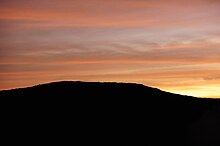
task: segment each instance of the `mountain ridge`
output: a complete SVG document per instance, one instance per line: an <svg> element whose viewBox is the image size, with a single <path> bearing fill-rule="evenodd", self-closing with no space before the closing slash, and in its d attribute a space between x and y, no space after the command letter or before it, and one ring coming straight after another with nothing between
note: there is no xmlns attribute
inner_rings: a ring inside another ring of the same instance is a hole
<svg viewBox="0 0 220 146"><path fill-rule="evenodd" d="M42 127L46 128L44 122L49 122L53 126L49 126L51 131L54 131L54 127L66 127L63 129L70 129L77 134L77 138L84 144L90 144L103 145L102 140L105 144L134 145L145 145L154 146L161 145L161 140L164 145L192 146L196 145L203 146L216 146L220 145L218 134L220 130L220 119L219 115L220 109L220 99L214 99L200 98L189 96L184 96L163 91L159 89L145 86L141 84L108 82L102 83L99 82L64 81L60 82L54 82L47 84L36 85L32 87L16 89L4 91L0 91L0 98L6 107L10 112L9 116L13 115L18 119L32 118L37 123L43 123L36 127L42 130ZM61 130L61 133L65 133L65 130Z"/></svg>
<svg viewBox="0 0 220 146"><path fill-rule="evenodd" d="M0 90L0 93L8 92L12 92L20 90L27 90L33 88L37 88L41 87L40 88L51 86L61 86L63 85L68 86L66 85L70 86L71 84L71 86L75 84L75 85L78 84L89 84L91 85L100 84L104 85L105 84L117 85L115 84L119 85L123 85L128 86L126 85L134 86L138 87L137 86L146 88L159 91L162 92L171 94L183 96L197 98L201 98L199 97L191 96L187 95L183 95L179 94L166 91L160 89L155 87L147 86L142 84L136 83L132 83L116 82L94 82L78 81L57 81L53 82L43 83L31 86L26 87L22 87L10 89L6 89Z"/></svg>
<svg viewBox="0 0 220 146"><path fill-rule="evenodd" d="M50 85L54 86L55 85L59 85L59 84L61 85L66 84L70 85L77 84L110 84L114 85L116 84L125 85L140 86L144 86L144 87L149 89L161 91L163 92L172 94L177 95L189 97L198 98L212 99L216 99L219 100L219 98L218 97L214 98L204 97L199 97L188 95L180 94L167 91L159 89L160 88L155 87L147 86L143 84L137 83L133 82L135 83L119 82L94 82L78 81L72 81L69 80L65 81L59 81L43 83L31 86L23 87L14 88L10 89L6 89L0 90L0 94L2 92L9 92L19 90L24 90L32 88L37 88L42 86L42 87L46 86L50 86Z"/></svg>

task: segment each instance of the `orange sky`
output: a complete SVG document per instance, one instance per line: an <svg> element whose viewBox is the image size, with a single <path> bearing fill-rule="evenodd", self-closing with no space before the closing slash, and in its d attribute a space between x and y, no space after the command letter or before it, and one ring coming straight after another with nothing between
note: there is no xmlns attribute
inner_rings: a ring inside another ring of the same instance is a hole
<svg viewBox="0 0 220 146"><path fill-rule="evenodd" d="M220 97L220 14L220 0L193 0L189 1L183 0L74 0L0 0L0 89L7 89L30 86L36 84L54 81L65 80L102 81L133 82L140 83L172 92L202 97Z"/></svg>

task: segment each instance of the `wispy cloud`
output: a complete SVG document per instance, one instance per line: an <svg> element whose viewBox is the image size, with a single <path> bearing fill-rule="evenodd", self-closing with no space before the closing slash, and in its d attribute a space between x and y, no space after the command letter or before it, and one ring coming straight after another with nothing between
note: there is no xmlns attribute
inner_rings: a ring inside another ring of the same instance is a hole
<svg viewBox="0 0 220 146"><path fill-rule="evenodd" d="M219 0L193 0L189 1L181 0L138 0L113 0L109 1L97 0L45 0L41 2L37 0L1 0L0 11L0 76L1 88L10 88L30 85L41 82L70 79L92 81L98 80L103 81L117 81L136 82L143 83L165 89L174 89L174 87L186 87L193 84L196 88L190 86L191 90L199 90L198 86L206 84L216 89L216 82L220 66L220 33L219 26L220 4Z"/></svg>

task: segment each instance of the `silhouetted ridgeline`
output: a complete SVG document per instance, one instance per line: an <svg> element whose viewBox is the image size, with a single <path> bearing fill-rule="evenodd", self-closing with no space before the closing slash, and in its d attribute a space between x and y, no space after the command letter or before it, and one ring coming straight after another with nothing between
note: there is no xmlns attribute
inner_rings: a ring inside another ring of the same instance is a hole
<svg viewBox="0 0 220 146"><path fill-rule="evenodd" d="M190 145L195 146L220 146L219 136L220 132L220 100L216 99L204 99L187 96L183 96L162 91L158 89L144 86L140 84L118 83L79 82L64 81L40 85L32 87L3 91L0 92L0 96L3 104L8 108L5 109L11 113L7 115L12 120L7 121L12 124L20 121L25 122L31 130L28 132L37 131L41 131L42 136L48 134L60 137L71 137L73 144L80 140L82 145L86 144L93 145L145 145L150 146L165 145L186 146ZM16 123L13 129L19 127ZM28 119L27 123L24 119Z"/></svg>

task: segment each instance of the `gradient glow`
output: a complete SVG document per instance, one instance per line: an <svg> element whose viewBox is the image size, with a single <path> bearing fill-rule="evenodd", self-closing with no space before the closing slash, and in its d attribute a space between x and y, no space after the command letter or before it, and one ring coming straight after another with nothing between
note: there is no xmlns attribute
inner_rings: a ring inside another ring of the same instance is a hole
<svg viewBox="0 0 220 146"><path fill-rule="evenodd" d="M45 0L41 1L37 0L0 0L0 89L6 89L29 86L41 83L64 80L102 81L135 82L155 87L172 92L202 97L220 97L220 26L220 0L193 0L189 1L183 0Z"/></svg>

